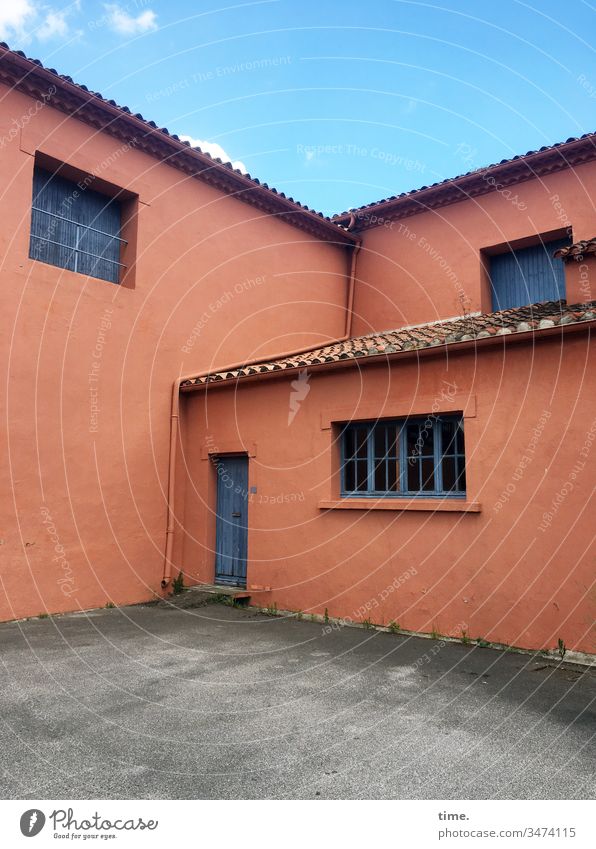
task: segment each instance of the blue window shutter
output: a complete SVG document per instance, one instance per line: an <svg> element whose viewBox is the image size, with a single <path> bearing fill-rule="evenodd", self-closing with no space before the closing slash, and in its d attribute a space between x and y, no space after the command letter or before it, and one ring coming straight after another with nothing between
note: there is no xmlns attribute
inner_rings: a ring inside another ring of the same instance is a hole
<svg viewBox="0 0 596 849"><path fill-rule="evenodd" d="M32 221L31 226L30 257L37 260L73 271L76 271L76 242L77 228L72 217L72 209L68 202L72 192L71 184L67 181L41 170L36 168L34 172Z"/></svg>
<svg viewBox="0 0 596 849"><path fill-rule="evenodd" d="M121 215L119 202L87 189L79 198L79 206L77 210L78 222L91 229L81 228L79 238L79 248L86 252L79 256L79 272L118 283L119 275L120 243L118 239L109 237L120 237Z"/></svg>
<svg viewBox="0 0 596 849"><path fill-rule="evenodd" d="M118 283L120 278L121 212L120 202L73 182L35 167L33 185L33 202L30 245L30 258L86 275Z"/></svg>
<svg viewBox="0 0 596 849"><path fill-rule="evenodd" d="M554 251L569 244L570 240L566 238L493 256L490 260L490 273L493 310L498 311L546 301L556 301L565 298L565 283L564 266L562 260L553 258Z"/></svg>

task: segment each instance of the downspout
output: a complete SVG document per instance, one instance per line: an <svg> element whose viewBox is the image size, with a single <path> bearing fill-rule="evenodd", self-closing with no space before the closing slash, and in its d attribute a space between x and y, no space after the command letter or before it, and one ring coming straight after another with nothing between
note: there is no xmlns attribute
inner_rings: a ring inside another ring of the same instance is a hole
<svg viewBox="0 0 596 849"><path fill-rule="evenodd" d="M172 390L170 425L170 436L167 501L167 523L163 573L161 584L162 589L167 588L171 580L172 557L175 529L175 494L176 472L177 444L179 429L180 389L181 383L192 378L203 377L215 372L231 371L248 366L270 361L272 355L241 361L223 367L211 368L205 371L178 377L174 382ZM352 331L352 319L356 273L356 259L361 246L361 240L359 236L352 247L346 304L346 310L345 331L343 336L324 345L329 345L341 343L349 339ZM277 358L292 357L313 350L313 345L274 355Z"/></svg>
<svg viewBox="0 0 596 849"><path fill-rule="evenodd" d="M357 257L361 247L362 241L360 237L358 237L352 248L348 287L346 311L346 318L344 336L336 340L338 344L345 341L352 336L353 314L353 310L355 290L356 269Z"/></svg>

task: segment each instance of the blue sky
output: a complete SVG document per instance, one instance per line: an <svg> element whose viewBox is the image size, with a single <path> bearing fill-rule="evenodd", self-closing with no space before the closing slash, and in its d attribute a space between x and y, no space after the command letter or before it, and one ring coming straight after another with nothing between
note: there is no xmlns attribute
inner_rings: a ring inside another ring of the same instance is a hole
<svg viewBox="0 0 596 849"><path fill-rule="evenodd" d="M361 0L267 0L245 3L180 0L122 0L117 4L86 0L63 4L56 0L0 0L0 37L10 44L178 134L220 145L231 160L241 163L251 174L328 215L596 129L596 66L592 35L596 29L595 8L583 0L518 2L514 0L481 3L470 0L430 3L378 0L366 3Z"/></svg>

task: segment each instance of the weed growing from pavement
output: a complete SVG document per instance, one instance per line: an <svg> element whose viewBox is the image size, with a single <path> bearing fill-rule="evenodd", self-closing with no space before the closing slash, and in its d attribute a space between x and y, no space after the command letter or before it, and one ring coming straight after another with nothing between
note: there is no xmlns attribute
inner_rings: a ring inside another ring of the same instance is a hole
<svg viewBox="0 0 596 849"><path fill-rule="evenodd" d="M224 593L217 593L213 594L209 600L209 603L216 604L222 604L228 606L234 606L234 599L230 596Z"/></svg>
<svg viewBox="0 0 596 849"><path fill-rule="evenodd" d="M172 591L174 595L182 593L184 589L184 581L183 574L180 570L177 577L173 580L172 585Z"/></svg>

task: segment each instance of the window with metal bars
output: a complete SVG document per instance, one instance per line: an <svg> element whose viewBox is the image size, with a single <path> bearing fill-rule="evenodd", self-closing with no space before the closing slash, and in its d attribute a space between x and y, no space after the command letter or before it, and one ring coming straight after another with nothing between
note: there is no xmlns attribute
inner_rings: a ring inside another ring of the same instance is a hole
<svg viewBox="0 0 596 849"><path fill-rule="evenodd" d="M29 256L33 259L86 275L119 284L124 265L120 261L122 246L127 243L121 237L121 205L119 201L95 191L57 175L36 167L34 171L32 213Z"/></svg>
<svg viewBox="0 0 596 849"><path fill-rule="evenodd" d="M424 418L415 418L386 421L350 423L343 428L341 435L341 490L343 496L383 496L466 497L465 453L463 420L461 415L432 415Z"/></svg>

